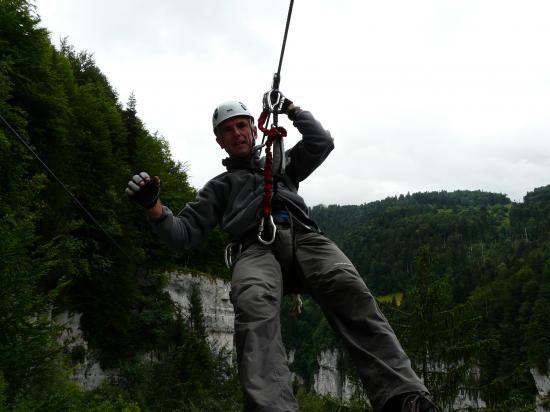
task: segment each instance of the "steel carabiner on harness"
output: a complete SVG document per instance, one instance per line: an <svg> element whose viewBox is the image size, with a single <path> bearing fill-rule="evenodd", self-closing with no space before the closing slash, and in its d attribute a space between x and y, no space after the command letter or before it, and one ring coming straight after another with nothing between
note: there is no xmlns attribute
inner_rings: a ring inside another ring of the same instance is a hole
<svg viewBox="0 0 550 412"><path fill-rule="evenodd" d="M267 222L271 225L272 229L272 234L271 239L265 240L262 237L262 236L264 229L265 216L262 217L258 229L258 233L257 238L259 242L263 244L268 246L272 244L275 240L276 234L277 229L273 219L273 215L269 214L269 222Z"/></svg>
<svg viewBox="0 0 550 412"><path fill-rule="evenodd" d="M231 269L234 263L234 258L236 259L240 254L242 251L242 244L237 242L232 242L227 245L225 249L224 256L225 263L228 269ZM236 254L234 251L235 246L237 249Z"/></svg>

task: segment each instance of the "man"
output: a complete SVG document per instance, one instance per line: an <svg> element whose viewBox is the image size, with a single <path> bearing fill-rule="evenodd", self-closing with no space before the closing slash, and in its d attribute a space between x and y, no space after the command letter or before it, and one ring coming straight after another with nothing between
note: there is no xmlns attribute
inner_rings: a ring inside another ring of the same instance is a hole
<svg viewBox="0 0 550 412"><path fill-rule="evenodd" d="M162 240L175 250L192 248L201 242L215 225L219 224L239 246L232 269L231 298L235 313L235 337L239 374L244 394L246 411L294 411L298 409L292 391L287 360L281 337L279 313L283 292L307 292L319 304L332 327L343 340L353 359L375 411L438 411L427 396L427 390L412 369L410 362L367 287L353 265L334 243L320 233L315 223L309 218L306 205L297 192L298 184L310 175L325 159L334 147L332 137L309 112L301 109L278 92L273 96L266 92L263 104L278 114L286 114L301 134L302 140L286 152L284 174L275 174L271 205L275 228L271 233L258 235L258 226L262 218L262 205L264 193L264 159L260 159L255 142L257 131L253 117L244 104L237 102L226 102L217 107L213 116L213 129L217 143L230 155L222 162L228 171L210 180L199 192L195 201L187 205L177 218L158 198L160 179L143 173L134 176L128 185L127 194L146 208L154 230ZM274 243L268 244L272 233L275 237Z"/></svg>

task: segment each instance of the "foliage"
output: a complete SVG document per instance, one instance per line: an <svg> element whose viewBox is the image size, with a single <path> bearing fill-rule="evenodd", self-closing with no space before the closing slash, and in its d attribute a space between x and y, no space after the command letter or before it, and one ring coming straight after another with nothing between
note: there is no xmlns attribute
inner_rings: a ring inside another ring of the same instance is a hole
<svg viewBox="0 0 550 412"><path fill-rule="evenodd" d="M66 383L55 388L55 390L43 391L39 394L33 393L28 393L17 400L16 406L12 409L14 412L35 411L73 411L75 412L84 410L94 412L140 412L141 410L136 402L129 399L128 394L116 387L107 385L93 391L86 392L73 383Z"/></svg>
<svg viewBox="0 0 550 412"><path fill-rule="evenodd" d="M322 227L342 248L351 259L376 294L387 294L408 289L412 287L414 260L423 246L428 245L438 256L436 270L443 273L452 266L465 274L456 280L455 292L465 298L472 283L471 278L479 271L475 259L478 253L483 253L487 242L504 237L509 201L503 196L489 193L460 191L451 193L441 192L422 193L386 199L382 201L359 206L336 206L312 208L312 216L322 223Z"/></svg>
<svg viewBox="0 0 550 412"><path fill-rule="evenodd" d="M122 370L120 383L139 403L142 409L154 411L161 410L210 411L214 412L239 411L242 407L242 403L235 365L231 361L231 354L213 350L207 342L199 288L193 287L189 296L190 302L189 316L186 320L179 311L174 323L172 345L165 350L154 350L149 359L138 358L126 364Z"/></svg>
<svg viewBox="0 0 550 412"><path fill-rule="evenodd" d="M536 188L532 191L527 193L524 197L524 202L527 203L550 201L550 185L547 185L542 187Z"/></svg>
<svg viewBox="0 0 550 412"><path fill-rule="evenodd" d="M286 296L283 301L282 309L281 313L282 333L287 351L294 351L294 362L290 365L290 369L306 380L305 381L306 387L311 387L313 383L313 375L318 370L317 356L324 350L337 346L337 341L327 321L315 302L310 298L305 298L303 304L303 310L301 314L297 316L292 314L292 302L290 296Z"/></svg>
<svg viewBox="0 0 550 412"><path fill-rule="evenodd" d="M177 212L196 195L187 178L187 163L172 160L167 140L148 131L138 116L136 96L131 96L125 107L89 52L78 52L65 41L56 51L29 0L2 0L0 4L0 113L100 223L100 229L6 127L0 127L0 240L0 410L158 410L164 408L191 410L239 410L241 401L234 367L224 354L213 353L206 342L199 295L192 296L192 319L183 319L163 288L167 278L157 274L176 265L229 278L221 258L226 236L217 228L202 249L176 257L159 245L141 211L127 200L123 190L131 174L145 170L162 178L163 201ZM310 213L353 261L375 294L402 294L402 300L382 304L417 369L443 404L448 404L458 388L470 390L485 399L489 410L522 410L533 406L535 389L529 369L534 366L547 373L550 350L550 184L527 193L523 203L512 203L505 195L475 191L435 192L407 194L357 206L316 206ZM74 351L72 359L57 339L61 328L51 320L58 311L68 309L82 314L82 325L90 348L100 354L103 366L120 368L124 381L86 393L69 380L70 371L83 356ZM319 351L339 346L320 310L307 298L303 315L292 319L284 301L283 330L287 348L296 350L292 369L305 378L305 388L311 385ZM353 404L346 405L300 390L297 394L303 410L357 410ZM349 375L352 365L344 355L340 366ZM431 366L443 363L445 374ZM137 354L151 353L149 361Z"/></svg>
<svg viewBox="0 0 550 412"><path fill-rule="evenodd" d="M303 412L320 412L318 411L327 412L368 412L372 411L371 406L361 400L352 400L348 402L342 402L332 398L334 397L318 395L312 392L309 392L303 388L300 387L296 395L300 410Z"/></svg>
<svg viewBox="0 0 550 412"><path fill-rule="evenodd" d="M500 410L508 405L520 403L531 406L536 390L528 368L534 366L547 373L550 356L550 318L547 311L550 274L550 205L547 195L550 185L528 192L523 203L511 203L505 196L479 192L438 192L407 195L359 206L319 206L312 209L312 215L351 258L376 294L404 293L401 305L383 303L384 310L420 374L426 378L440 402L449 405L454 390L465 390L484 399L490 409ZM440 376L428 367L442 362L447 369ZM419 266L419 259L425 263Z"/></svg>
<svg viewBox="0 0 550 412"><path fill-rule="evenodd" d="M450 409L458 395L465 392L475 398L479 398L481 391L477 372L478 364L477 355L488 348L491 342L480 338L478 329L479 317L469 304L453 305L448 278L437 278L431 269L434 260L428 247L424 247L417 258L415 271L416 275L414 288L404 294L401 304L390 303L383 306L413 365L439 405Z"/></svg>
<svg viewBox="0 0 550 412"><path fill-rule="evenodd" d="M65 40L58 51L54 48L32 4L25 0L2 0L0 4L0 113L97 221L100 227L76 204L71 196L7 128L0 126L0 172L2 176L0 199L0 353L0 403L6 410L84 410L112 410L137 410L133 402L127 402L124 391L113 395L99 391L90 398L69 381L70 370L61 345L57 339L61 328L51 320L59 310L69 310L82 313L81 324L90 347L100 355L103 367L121 367L134 359L135 354L151 350L170 351L174 347L175 307L163 289L165 280L151 271L173 266L176 262L170 251L158 244L141 210L127 200L123 190L131 175L144 170L163 178L163 202L178 209L194 198L195 191L188 183L185 164L172 160L167 142L160 136L148 132L137 115L135 96L131 97L125 109L119 102L117 93L95 63L91 52L76 52ZM202 271L212 266L209 260L190 255L186 265ZM222 249L219 235L210 245L208 259L215 254L221 263Z"/></svg>

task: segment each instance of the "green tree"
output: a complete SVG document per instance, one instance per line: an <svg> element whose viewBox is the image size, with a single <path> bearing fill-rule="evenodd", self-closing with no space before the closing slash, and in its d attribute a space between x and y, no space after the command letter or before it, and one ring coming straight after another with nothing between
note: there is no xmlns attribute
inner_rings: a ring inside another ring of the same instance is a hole
<svg viewBox="0 0 550 412"><path fill-rule="evenodd" d="M415 285L413 289L405 293L400 306L393 303L384 305L389 316L390 322L395 329L398 336L415 369L435 398L437 402L447 410L451 410L453 404L458 395L466 393L474 397L479 397L481 392L478 373L478 356L489 342L479 339L478 327L479 319L469 304L453 305L449 280L444 277L438 277L433 271L433 256L428 247L422 247L417 258Z"/></svg>
<svg viewBox="0 0 550 412"><path fill-rule="evenodd" d="M207 335L204 316L201 293L199 284L194 283L191 289L189 300L189 325L192 332L197 336L202 339L206 339Z"/></svg>

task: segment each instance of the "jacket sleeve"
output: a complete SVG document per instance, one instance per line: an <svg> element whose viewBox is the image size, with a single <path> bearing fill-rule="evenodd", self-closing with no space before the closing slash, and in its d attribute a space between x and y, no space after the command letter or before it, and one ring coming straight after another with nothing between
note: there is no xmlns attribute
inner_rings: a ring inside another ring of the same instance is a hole
<svg viewBox="0 0 550 412"><path fill-rule="evenodd" d="M316 120L310 112L298 109L292 116L293 124L302 135L302 140L289 150L287 156L291 159L285 171L289 175L296 185L301 181L305 179L323 162L334 147L333 139L328 131L323 128L320 122Z"/></svg>
<svg viewBox="0 0 550 412"><path fill-rule="evenodd" d="M193 248L205 240L209 232L220 222L224 205L223 204L223 187L216 188L216 184L211 181L204 188L199 191L195 200L187 204L179 216L174 216L173 212L167 207L163 205L163 214L158 220L150 222L154 231L164 243L177 252Z"/></svg>

